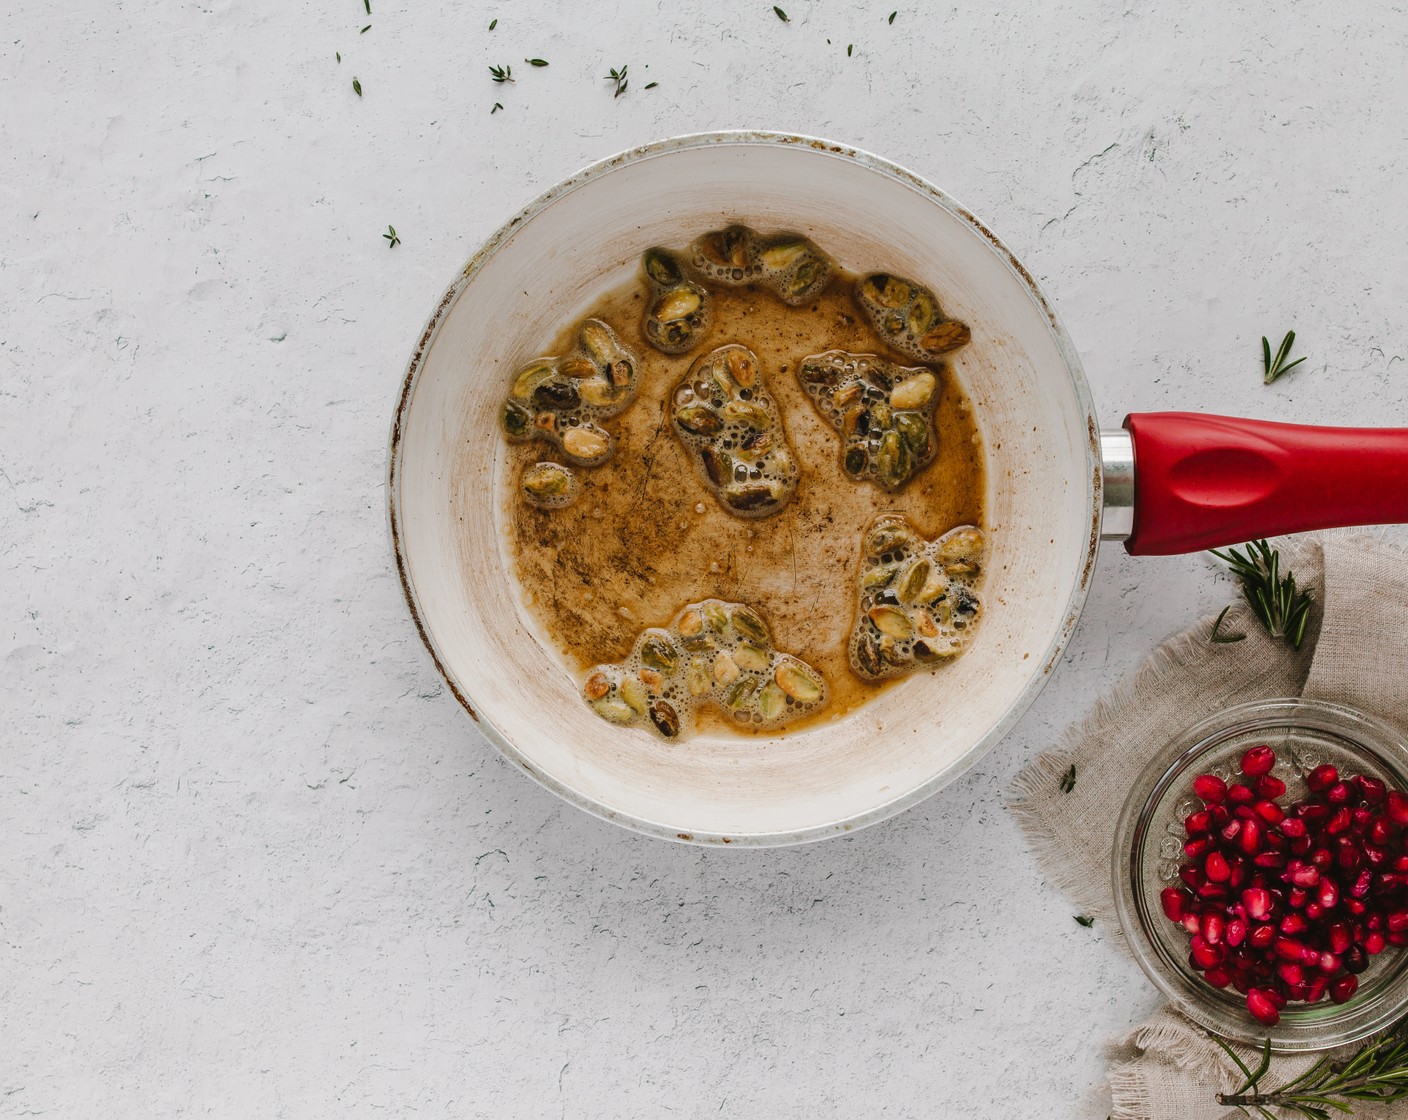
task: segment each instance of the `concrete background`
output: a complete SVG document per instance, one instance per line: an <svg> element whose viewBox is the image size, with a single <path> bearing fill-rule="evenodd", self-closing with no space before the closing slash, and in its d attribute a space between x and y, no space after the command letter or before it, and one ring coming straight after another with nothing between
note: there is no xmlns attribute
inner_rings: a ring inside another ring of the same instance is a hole
<svg viewBox="0 0 1408 1120"><path fill-rule="evenodd" d="M733 126L822 134L881 153L933 180L984 217L1034 272L1065 319L1109 424L1129 410L1186 407L1331 423L1405 424L1407 17L1397 4L1198 1L1170 6L1063 0L1016 10L942 3L787 0L787 25L763 2L373 2L205 2L17 0L0 29L0 900L0 1116L896 1117L1101 1116L1102 1043L1156 1005L1151 986L1044 882L1000 801L1012 775L1162 639L1233 594L1204 557L1133 561L1109 547L1072 652L1019 728L962 781L901 817L843 840L781 852L701 851L639 838L563 806L497 757L440 684L410 625L391 566L382 501L387 425L410 345L444 287L489 231L539 191L587 162L662 135ZM1273 388L1260 385L1259 337L1295 328L1307 362ZM618 100L602 75L624 63L632 84ZM494 86L485 67L503 62L518 82Z"/></svg>

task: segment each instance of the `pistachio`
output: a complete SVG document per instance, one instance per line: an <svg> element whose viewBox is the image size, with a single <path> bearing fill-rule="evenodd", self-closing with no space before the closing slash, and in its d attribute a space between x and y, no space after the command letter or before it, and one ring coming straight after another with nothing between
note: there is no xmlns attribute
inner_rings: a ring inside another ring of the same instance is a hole
<svg viewBox="0 0 1408 1120"><path fill-rule="evenodd" d="M619 388L628 385L634 371L633 363L628 358L619 358L609 364L606 371L608 379L612 385Z"/></svg>
<svg viewBox="0 0 1408 1120"><path fill-rule="evenodd" d="M670 323L684 319L698 311L702 304L702 296L691 287L681 287L669 290L662 295L651 310L651 317L663 323Z"/></svg>
<svg viewBox="0 0 1408 1120"><path fill-rule="evenodd" d="M746 671L761 671L768 667L771 659L769 654L763 649L758 646L748 642L743 642L733 650L733 658L738 667Z"/></svg>
<svg viewBox="0 0 1408 1120"><path fill-rule="evenodd" d="M910 307L907 318L908 329L916 335L922 335L931 329L940 317L938 306L931 293L921 288Z"/></svg>
<svg viewBox="0 0 1408 1120"><path fill-rule="evenodd" d="M575 497L576 479L568 468L556 463L542 462L526 467L521 477L521 486L525 497L529 502L544 508L560 508L570 504Z"/></svg>
<svg viewBox="0 0 1408 1120"><path fill-rule="evenodd" d="M692 404L679 409L675 414L676 423L685 430L694 434L708 436L715 435L722 431L724 424L718 413L706 405Z"/></svg>
<svg viewBox="0 0 1408 1120"><path fill-rule="evenodd" d="M602 378L593 377L579 382L578 388L582 401L589 406L602 407L610 404L615 399L617 391L608 381Z"/></svg>
<svg viewBox="0 0 1408 1120"><path fill-rule="evenodd" d="M811 259L800 264L778 284L778 292L784 302L794 306L804 302L821 291L830 277L830 269L826 262L818 259Z"/></svg>
<svg viewBox="0 0 1408 1120"><path fill-rule="evenodd" d="M859 399L862 392L862 386L857 382L852 382L832 393L831 401L834 408L843 409Z"/></svg>
<svg viewBox="0 0 1408 1120"><path fill-rule="evenodd" d="M742 423L752 428L761 430L769 427L773 424L767 412L756 404L750 401L734 400L724 405L720 413L726 421Z"/></svg>
<svg viewBox="0 0 1408 1120"><path fill-rule="evenodd" d="M715 600L704 604L701 609L704 620L710 629L719 632L725 631L729 625L729 616L724 607Z"/></svg>
<svg viewBox="0 0 1408 1120"><path fill-rule="evenodd" d="M533 416L532 425L535 430L551 433L556 433L558 429L557 416L550 412L540 412Z"/></svg>
<svg viewBox="0 0 1408 1120"><path fill-rule="evenodd" d="M944 567L945 572L950 575L963 575L972 574L978 571L978 564L973 561L965 560L963 561L951 561L946 563Z"/></svg>
<svg viewBox="0 0 1408 1120"><path fill-rule="evenodd" d="M559 372L569 377L577 379L595 377L600 371L598 366L584 358L569 358L559 364Z"/></svg>
<svg viewBox="0 0 1408 1120"><path fill-rule="evenodd" d="M742 437L739 441L738 450L740 456L751 460L767 454L774 446L775 442L773 434L767 431L756 431Z"/></svg>
<svg viewBox="0 0 1408 1120"><path fill-rule="evenodd" d="M514 398L525 401L530 399L539 385L553 377L556 371L553 364L541 362L529 366L520 373L515 380L511 392Z"/></svg>
<svg viewBox="0 0 1408 1120"><path fill-rule="evenodd" d="M529 434L531 422L531 415L528 411L512 401L508 401L505 405L502 415L502 425L506 435L511 439L518 440L525 438Z"/></svg>
<svg viewBox="0 0 1408 1120"><path fill-rule="evenodd" d="M562 438L563 448L569 456L583 463L590 464L604 459L610 449L610 439L606 432L593 426L583 425L568 429Z"/></svg>
<svg viewBox="0 0 1408 1120"><path fill-rule="evenodd" d="M848 409L843 415L841 428L842 434L848 438L863 437L869 433L871 422L871 410L863 405L857 405Z"/></svg>
<svg viewBox="0 0 1408 1120"><path fill-rule="evenodd" d="M722 486L726 478L732 473L733 467L732 458L725 452L716 451L713 447L707 445L699 449L699 457L707 478L714 487Z"/></svg>
<svg viewBox="0 0 1408 1120"><path fill-rule="evenodd" d="M635 677L626 677L620 682L619 691L622 700L638 715L646 714L648 699L644 684Z"/></svg>
<svg viewBox="0 0 1408 1120"><path fill-rule="evenodd" d="M923 349L935 353L944 353L960 347L970 341L971 333L967 325L956 320L950 320L940 324L917 341Z"/></svg>
<svg viewBox="0 0 1408 1120"><path fill-rule="evenodd" d="M878 556L891 551L907 548L916 542L915 534L900 520L882 521L873 528L866 541L866 550L869 554Z"/></svg>
<svg viewBox="0 0 1408 1120"><path fill-rule="evenodd" d="M872 677L880 676L883 668L878 639L874 633L867 631L860 635L856 648L856 662L862 674Z"/></svg>
<svg viewBox="0 0 1408 1120"><path fill-rule="evenodd" d="M887 429L891 426L892 418L892 410L890 405L882 401L873 403L870 410L871 414L870 430L875 431L882 431Z"/></svg>
<svg viewBox="0 0 1408 1120"><path fill-rule="evenodd" d="M865 571L861 578L861 585L864 590L873 590L887 586L902 566L898 563L889 563L880 565Z"/></svg>
<svg viewBox="0 0 1408 1120"><path fill-rule="evenodd" d="M892 606L877 606L871 608L866 614L881 633L900 639L907 639L913 636L913 627L904 611Z"/></svg>
<svg viewBox="0 0 1408 1120"><path fill-rule="evenodd" d="M593 672L587 679L584 685L584 694L590 702L604 698L610 692L611 682L604 673L598 670Z"/></svg>
<svg viewBox="0 0 1408 1120"><path fill-rule="evenodd" d="M699 610L690 608L681 615L677 628L682 637L693 637L699 635L703 628L703 619Z"/></svg>
<svg viewBox="0 0 1408 1120"><path fill-rule="evenodd" d="M681 278L680 268L673 254L666 250L653 247L645 252L642 259L647 276L654 282L663 286L667 286L678 283Z"/></svg>
<svg viewBox="0 0 1408 1120"><path fill-rule="evenodd" d="M690 653L711 652L716 648L716 644L712 638L705 634L682 638L681 643L685 651Z"/></svg>
<svg viewBox="0 0 1408 1120"><path fill-rule="evenodd" d="M889 430L883 437L876 455L877 480L888 490L896 489L908 479L911 472L912 455L898 432Z"/></svg>
<svg viewBox="0 0 1408 1120"><path fill-rule="evenodd" d="M924 415L916 412L900 412L893 417L893 425L915 457L921 459L928 455L929 443L929 425Z"/></svg>
<svg viewBox="0 0 1408 1120"><path fill-rule="evenodd" d="M746 351L739 349L733 349L728 352L726 362L729 374L738 385L744 388L752 388L757 379L757 362Z"/></svg>
<svg viewBox="0 0 1408 1120"><path fill-rule="evenodd" d="M680 729L679 717L672 705L663 700L657 700L650 705L649 712L650 719L659 732L667 738L674 738L678 736Z"/></svg>
<svg viewBox="0 0 1408 1120"><path fill-rule="evenodd" d="M638 675L642 683L649 689L653 691L658 691L662 688L664 681L662 674L657 670L646 668L642 668Z"/></svg>
<svg viewBox="0 0 1408 1120"><path fill-rule="evenodd" d="M812 703L821 697L823 689L821 681L807 668L795 659L788 658L779 664L774 674L775 683L789 696L801 703Z"/></svg>
<svg viewBox="0 0 1408 1120"><path fill-rule="evenodd" d="M576 387L571 381L561 378L553 377L538 384L532 393L531 402L540 409L564 410L576 407L580 402L580 396Z"/></svg>
<svg viewBox="0 0 1408 1120"><path fill-rule="evenodd" d="M725 705L732 710L738 710L748 703L759 688L760 682L757 677L746 677L737 680L728 690L725 695Z"/></svg>
<svg viewBox="0 0 1408 1120"><path fill-rule="evenodd" d="M606 698L592 702L592 706L597 714L613 723L622 724L629 723L636 714L632 708L620 699L612 698Z"/></svg>
<svg viewBox="0 0 1408 1120"><path fill-rule="evenodd" d="M758 711L765 722L774 722L786 712L786 695L776 683L772 682L766 685L759 694L757 700Z"/></svg>
<svg viewBox="0 0 1408 1120"><path fill-rule="evenodd" d="M730 683L739 677L741 671L731 655L728 651L719 651L714 658L712 674L716 684L723 685Z"/></svg>
<svg viewBox="0 0 1408 1120"><path fill-rule="evenodd" d="M619 357L622 349L614 334L608 326L600 320L590 319L583 324L579 334L580 342L598 369L603 369Z"/></svg>
<svg viewBox="0 0 1408 1120"><path fill-rule="evenodd" d="M891 393L890 403L895 410L909 410L922 408L928 404L933 395L937 382L932 372L925 371L913 375L895 385Z"/></svg>
<svg viewBox="0 0 1408 1120"><path fill-rule="evenodd" d="M769 640L769 636L767 626L757 614L746 606L735 606L730 613L731 622L738 633L758 643L767 644Z"/></svg>
<svg viewBox="0 0 1408 1120"><path fill-rule="evenodd" d="M789 267L802 256L810 251L809 243L801 239L786 239L768 243L760 249L759 258L762 264L769 269L780 271Z"/></svg>
<svg viewBox="0 0 1408 1120"><path fill-rule="evenodd" d="M641 660L646 666L667 673L673 672L678 663L679 655L666 633L651 633L640 646Z"/></svg>
<svg viewBox="0 0 1408 1120"><path fill-rule="evenodd" d="M686 670L686 685L691 695L697 697L702 695L711 688L709 665L704 658L696 656L691 658Z"/></svg>
<svg viewBox="0 0 1408 1120"><path fill-rule="evenodd" d="M748 265L750 245L753 238L752 230L742 226L731 226L724 230L707 233L696 241L697 252L709 262L722 268L743 268Z"/></svg>
<svg viewBox="0 0 1408 1120"><path fill-rule="evenodd" d="M929 560L921 557L904 572L897 585L896 592L900 602L911 603L918 601L931 573L931 565Z"/></svg>
<svg viewBox="0 0 1408 1120"><path fill-rule="evenodd" d="M861 477L865 473L868 462L868 457L864 449L860 447L847 448L843 462L845 471L853 477Z"/></svg>
<svg viewBox="0 0 1408 1120"><path fill-rule="evenodd" d="M977 528L966 526L951 531L942 538L939 544L939 555L946 560L976 559L981 557L985 542L983 533Z"/></svg>
<svg viewBox="0 0 1408 1120"><path fill-rule="evenodd" d="M881 273L876 273L861 279L860 290L862 297L887 308L901 307L911 300L913 293L908 283L901 279Z"/></svg>
<svg viewBox="0 0 1408 1120"><path fill-rule="evenodd" d="M911 617L917 632L922 638L934 638L938 636L939 632L935 619L928 611L921 608L913 612Z"/></svg>

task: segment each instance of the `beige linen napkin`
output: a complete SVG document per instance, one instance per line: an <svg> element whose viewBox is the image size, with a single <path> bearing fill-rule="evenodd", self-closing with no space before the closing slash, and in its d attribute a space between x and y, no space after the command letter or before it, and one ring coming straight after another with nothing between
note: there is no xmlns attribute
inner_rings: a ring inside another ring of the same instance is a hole
<svg viewBox="0 0 1408 1120"><path fill-rule="evenodd" d="M1356 530L1279 541L1284 570L1293 569L1299 584L1313 589L1314 604L1301 651L1270 638L1242 602L1224 620L1224 631L1244 633L1247 640L1233 644L1210 644L1211 617L1169 640L1133 675L1068 732L1060 746L1025 766L1014 782L1010 806L1049 878L1069 896L1079 911L1099 918L1118 944L1110 878L1115 820L1108 807L1122 804L1137 775L1160 747L1198 721L1236 702L1298 695L1349 704L1408 732L1408 675L1402 669L1408 649L1408 553L1398 546ZM1234 1088L1242 1079L1235 1066L1202 1029L1166 1006L1111 1049L1112 1120L1223 1120L1240 1114L1216 1103L1213 1093ZM1277 1057L1261 1088L1268 1091L1308 1067L1313 1057ZM1359 1105L1357 1117L1408 1117L1408 1106ZM1061 780L1071 763L1077 765L1077 783L1069 795L1060 791ZM1238 1047L1245 1060L1253 1055L1250 1048Z"/></svg>

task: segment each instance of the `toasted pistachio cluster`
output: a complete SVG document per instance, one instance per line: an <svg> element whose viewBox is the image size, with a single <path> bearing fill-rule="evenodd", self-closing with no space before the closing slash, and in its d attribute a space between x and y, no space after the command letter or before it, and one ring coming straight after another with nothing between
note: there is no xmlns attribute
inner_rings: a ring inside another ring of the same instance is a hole
<svg viewBox="0 0 1408 1120"><path fill-rule="evenodd" d="M642 321L642 332L649 343L664 353L673 355L683 353L694 347L706 333L711 322L712 298L704 288L686 277L678 255L668 250L656 247L646 251L641 261L651 290Z"/></svg>
<svg viewBox="0 0 1408 1120"><path fill-rule="evenodd" d="M765 238L747 226L733 225L721 230L711 231L696 239L689 248L691 265L702 275L719 284L733 287L759 282L790 306L798 306L824 291L834 272L833 262L813 241L798 234L781 233Z"/></svg>
<svg viewBox="0 0 1408 1120"><path fill-rule="evenodd" d="M842 436L841 461L845 474L858 481L872 481L890 493L901 488L935 458L933 415L939 392L938 378L933 370L921 367L902 367L878 357L833 350L802 359L796 376L817 410Z"/></svg>
<svg viewBox="0 0 1408 1120"><path fill-rule="evenodd" d="M969 525L958 527L927 543L901 514L883 514L870 524L863 537L858 572L858 611L848 650L853 670L863 679L873 681L904 674L958 656L972 639L982 607L975 588L982 569L985 540L982 531Z"/></svg>
<svg viewBox="0 0 1408 1120"><path fill-rule="evenodd" d="M638 363L603 321L588 318L581 327L577 347L566 357L544 357L535 360L516 375L502 414L502 426L509 440L518 443L542 438L560 449L571 463L595 467L609 458L613 448L613 437L596 422L620 413L635 398L639 384Z"/></svg>
<svg viewBox="0 0 1408 1120"><path fill-rule="evenodd" d="M966 344L970 338L970 330L964 322L946 318L933 292L915 282L884 273L871 273L857 281L855 293L856 302L874 327L892 347L921 361L933 360Z"/></svg>
<svg viewBox="0 0 1408 1120"><path fill-rule="evenodd" d="M558 509L571 505L577 498L579 491L578 480L570 468L554 462L539 462L525 466L520 477L520 486L524 499L531 504L543 509Z"/></svg>
<svg viewBox="0 0 1408 1120"><path fill-rule="evenodd" d="M766 623L756 611L744 604L709 599L686 606L669 627L644 629L625 662L595 666L584 683L583 696L599 716L613 723L649 727L666 740L678 737L701 705L713 704L739 723L762 729L777 726L818 710L827 702L827 689L821 674L799 658L775 649Z"/></svg>
<svg viewBox="0 0 1408 1120"><path fill-rule="evenodd" d="M756 354L742 345L728 344L700 357L672 392L672 418L676 432L691 453L700 474L722 507L740 518L768 517L784 507L796 488L799 473L796 460L787 440L779 409L767 391Z"/></svg>

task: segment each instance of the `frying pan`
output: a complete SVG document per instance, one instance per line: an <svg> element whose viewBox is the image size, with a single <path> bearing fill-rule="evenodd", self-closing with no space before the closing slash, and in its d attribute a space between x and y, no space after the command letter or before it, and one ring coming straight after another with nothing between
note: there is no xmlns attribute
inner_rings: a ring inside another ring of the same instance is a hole
<svg viewBox="0 0 1408 1120"><path fill-rule="evenodd" d="M388 494L393 548L410 612L439 672L485 736L537 781L588 812L653 836L703 844L777 845L842 834L892 815L957 779L1011 728L1049 677L1078 621L1102 535L1138 554L1181 552L1315 527L1408 521L1408 431L1307 428L1187 413L1130 415L1122 427L1102 433L1076 351L1035 280L982 222L935 186L881 158L824 140L770 133L726 132L672 138L597 163L546 192L494 234L445 293L415 344L392 425ZM510 374L598 296L634 277L644 247L677 243L732 222L806 233L849 269L907 275L938 292L948 314L972 326L972 342L951 356L954 373L969 393L988 455L986 508L990 546L981 630L965 655L936 672L911 676L844 718L774 737L699 736L675 745L600 720L580 699L577 682L526 606L507 550L505 476L497 416Z"/></svg>

